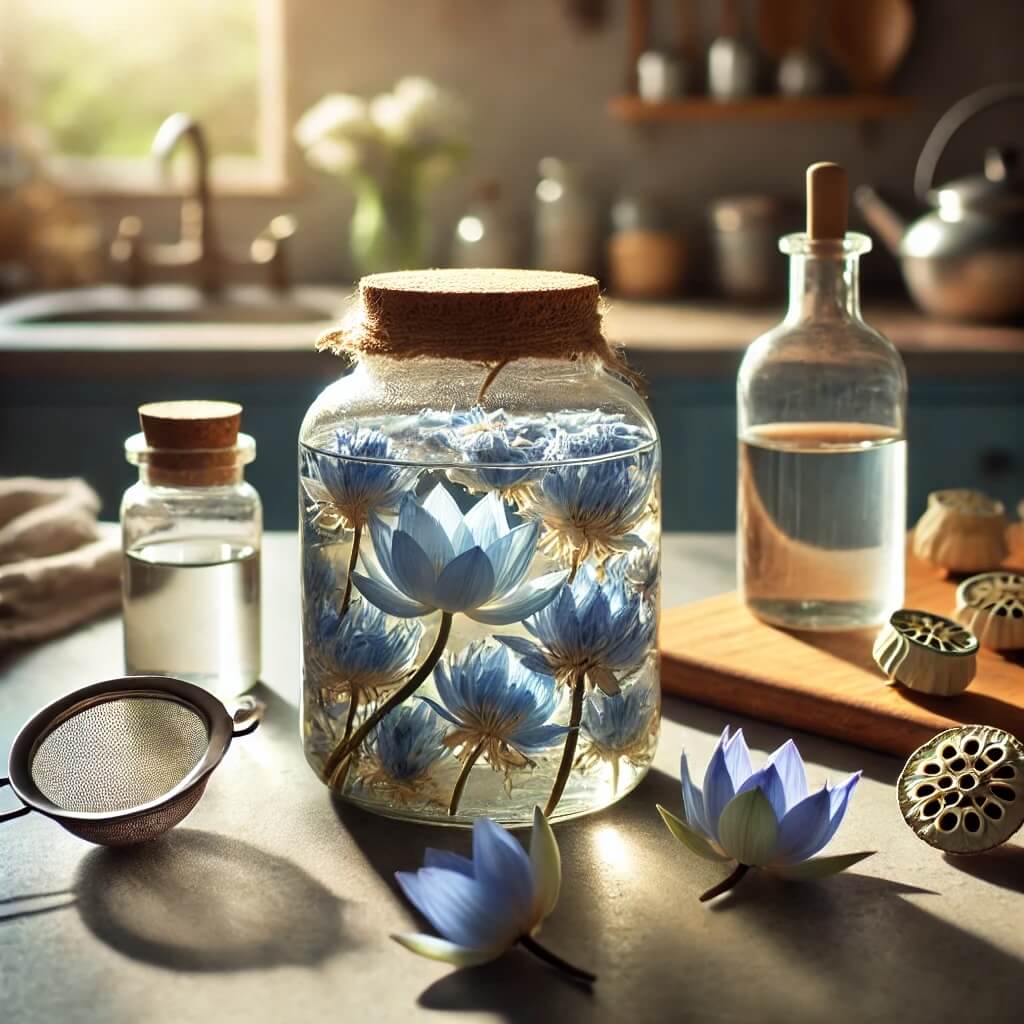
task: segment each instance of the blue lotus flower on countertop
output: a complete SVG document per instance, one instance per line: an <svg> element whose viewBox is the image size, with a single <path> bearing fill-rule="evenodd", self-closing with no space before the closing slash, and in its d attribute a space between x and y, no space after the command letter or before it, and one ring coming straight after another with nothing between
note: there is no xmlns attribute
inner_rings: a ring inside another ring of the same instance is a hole
<svg viewBox="0 0 1024 1024"><path fill-rule="evenodd" d="M392 797L404 800L424 798L424 788L434 767L449 755L452 749L445 743L447 728L427 705L403 706L382 720L367 738L359 768L360 781L365 785L386 790Z"/></svg>
<svg viewBox="0 0 1024 1024"><path fill-rule="evenodd" d="M713 752L700 789L691 780L685 752L680 763L685 820L679 819L659 805L658 810L672 834L693 853L710 860L738 862L734 874L701 896L702 902L729 890L740 881L749 868L756 867L793 879L813 879L836 873L869 856L870 852L810 859L832 839L843 819L851 795L862 773L856 772L834 788L827 783L809 795L804 764L792 739L771 754L762 768L754 772L742 730L732 734L727 726Z"/></svg>
<svg viewBox="0 0 1024 1024"><path fill-rule="evenodd" d="M587 745L578 762L579 767L587 769L603 761L611 764L613 793L617 792L620 762L624 760L635 766L643 765L651 755L657 705L650 686L637 681L613 696L594 692L589 695L583 710L581 731Z"/></svg>
<svg viewBox="0 0 1024 1024"><path fill-rule="evenodd" d="M334 531L340 526L351 529L365 524L370 513L393 510L401 496L411 488L420 470L413 468L400 468L386 462L393 457L391 440L377 430L360 428L354 431L340 429L335 432L333 453L306 451L306 472L302 477L302 488L318 509L312 523Z"/></svg>
<svg viewBox="0 0 1024 1024"><path fill-rule="evenodd" d="M496 959L517 944L576 979L592 983L595 976L572 966L540 945L534 937L557 904L561 881L560 853L550 826L538 807L535 811L529 856L508 832L487 818L474 821L472 859L451 852L427 849L423 868L415 872L396 872L396 879L404 894L442 937L425 934L396 934L391 937L417 955L459 966L479 964Z"/></svg>
<svg viewBox="0 0 1024 1024"><path fill-rule="evenodd" d="M634 533L650 509L654 496L656 461L652 451L629 452L637 447L635 438L609 425L598 425L575 433L560 432L547 444L544 461L572 463L547 469L537 483L531 485L523 504L523 513L543 521L545 528L541 549L575 568L592 554L601 560L635 546L639 542ZM594 459L598 461L575 463L570 460Z"/></svg>
<svg viewBox="0 0 1024 1024"><path fill-rule="evenodd" d="M615 674L633 669L650 653L656 629L655 617L640 595L626 586L621 578L610 572L603 583L598 582L594 571L586 565L573 583L562 588L557 598L523 624L534 639L505 635L495 638L520 655L524 665L536 672L549 673L567 685L586 673L593 684L610 694L619 692Z"/></svg>
<svg viewBox="0 0 1024 1024"><path fill-rule="evenodd" d="M496 626L519 621L549 604L564 580L565 573L550 573L525 583L537 544L539 525L531 522L510 529L503 503L493 492L486 495L464 516L444 485L438 484L421 504L409 493L403 498L394 528L375 515L369 517L373 554L362 552L367 574L353 573L354 584L366 599L389 614L407 618L426 615L438 609L450 615L460 612L478 621Z"/></svg>
<svg viewBox="0 0 1024 1024"><path fill-rule="evenodd" d="M470 768L482 755L495 770L505 770L507 786L511 784L509 771L527 766L530 762L529 755L549 748L567 733L567 728L549 722L559 703L559 692L552 677L533 672L512 659L505 647L479 641L471 644L460 654L443 659L435 668L434 675L440 703L428 697L421 698L454 727L444 742L453 747L460 747L463 766L449 805L449 814L455 814Z"/></svg>

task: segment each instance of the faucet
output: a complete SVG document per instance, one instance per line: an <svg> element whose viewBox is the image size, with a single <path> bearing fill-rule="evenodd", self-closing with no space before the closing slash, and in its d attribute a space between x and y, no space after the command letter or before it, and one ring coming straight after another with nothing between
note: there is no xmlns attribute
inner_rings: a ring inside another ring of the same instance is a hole
<svg viewBox="0 0 1024 1024"><path fill-rule="evenodd" d="M204 294L215 294L222 290L229 272L232 278L262 276L268 286L282 291L290 286L284 243L295 231L295 219L286 215L276 216L251 244L248 258L238 259L227 254L220 246L212 205L209 181L210 152L204 129L192 115L180 112L170 115L160 126L151 145L151 153L158 160L165 179L169 174L172 157L179 147L187 144L192 153L194 179L181 202L179 239L175 242L146 244L142 236L142 220L136 216L123 217L110 250L112 262L121 268L125 283L132 287L142 287L152 275L163 280L193 280Z"/></svg>

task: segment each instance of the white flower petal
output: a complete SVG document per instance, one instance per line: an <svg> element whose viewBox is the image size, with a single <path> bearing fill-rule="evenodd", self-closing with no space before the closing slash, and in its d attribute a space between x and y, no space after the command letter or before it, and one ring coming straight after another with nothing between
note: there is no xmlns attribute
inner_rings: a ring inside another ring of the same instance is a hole
<svg viewBox="0 0 1024 1024"><path fill-rule="evenodd" d="M412 952L429 959L445 962L457 967L477 965L493 960L506 951L502 948L496 949L474 949L458 945L441 938L420 933L392 934L394 940Z"/></svg>
<svg viewBox="0 0 1024 1024"><path fill-rule="evenodd" d="M534 820L530 848L530 858L534 879L538 917L538 923L548 916L555 908L559 895L561 879L561 863L558 845L550 825L539 806L534 809Z"/></svg>

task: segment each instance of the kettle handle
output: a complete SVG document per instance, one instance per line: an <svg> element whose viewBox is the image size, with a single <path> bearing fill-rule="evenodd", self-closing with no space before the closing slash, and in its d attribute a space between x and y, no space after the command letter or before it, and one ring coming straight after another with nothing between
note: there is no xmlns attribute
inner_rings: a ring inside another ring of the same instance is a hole
<svg viewBox="0 0 1024 1024"><path fill-rule="evenodd" d="M1024 99L1024 82L1010 82L985 87L957 102L943 114L935 125L923 147L916 166L913 189L920 200L926 203L928 194L932 187L937 165L953 136L972 118L979 113L1009 100Z"/></svg>

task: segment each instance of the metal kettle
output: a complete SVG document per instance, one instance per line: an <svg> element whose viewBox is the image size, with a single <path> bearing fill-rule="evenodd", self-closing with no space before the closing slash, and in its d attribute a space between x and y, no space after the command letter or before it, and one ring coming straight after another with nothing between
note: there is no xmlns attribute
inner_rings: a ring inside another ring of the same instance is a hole
<svg viewBox="0 0 1024 1024"><path fill-rule="evenodd" d="M997 321L1024 317L1024 178L1015 150L991 148L986 152L983 173L962 178L942 186L932 187L937 165L952 137L976 114L1007 101L1024 99L1024 81L987 87L957 102L937 122L921 151L915 174L915 194L932 209L910 225L871 188L864 185L854 193L857 206L885 244L898 257L908 289L919 306L930 315L957 320Z"/></svg>

